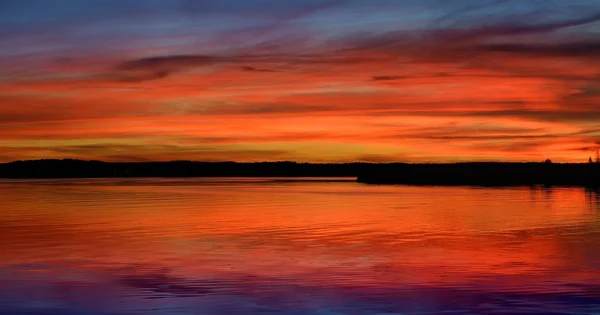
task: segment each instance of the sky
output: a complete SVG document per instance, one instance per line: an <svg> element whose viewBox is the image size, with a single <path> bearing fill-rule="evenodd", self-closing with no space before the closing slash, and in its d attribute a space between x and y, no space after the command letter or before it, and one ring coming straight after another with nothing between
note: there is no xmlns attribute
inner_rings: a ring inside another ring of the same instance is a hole
<svg viewBox="0 0 600 315"><path fill-rule="evenodd" d="M524 161L586 162L600 144L600 0L219 0L60 0L1 0L0 5L0 162L44 158L71 158L113 161L153 161L176 160L230 161L387 162Z"/></svg>

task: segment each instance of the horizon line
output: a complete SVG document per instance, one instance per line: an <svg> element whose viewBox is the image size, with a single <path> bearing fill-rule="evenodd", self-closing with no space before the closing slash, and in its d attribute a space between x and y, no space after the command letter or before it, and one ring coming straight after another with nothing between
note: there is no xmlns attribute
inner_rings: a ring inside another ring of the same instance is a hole
<svg viewBox="0 0 600 315"><path fill-rule="evenodd" d="M179 162L202 163L225 163L248 164L275 163L313 164L329 165L338 164L452 164L487 163L505 163L524 164L537 163L566 164L590 164L590 162L554 162L549 159L541 161L487 161L483 160L475 161L436 162L413 162L391 161L386 162L378 161L357 161L335 162L313 162L288 160L270 161L238 161L228 160L214 161L192 160L173 160L151 161L107 161L91 159L59 158L40 158L38 159L30 159L14 160L6 162L0 162L0 165L23 162L61 161L93 162L108 163L125 163L132 164L137 163L141 164L146 163L170 163ZM599 163L597 162L592 162L592 164Z"/></svg>

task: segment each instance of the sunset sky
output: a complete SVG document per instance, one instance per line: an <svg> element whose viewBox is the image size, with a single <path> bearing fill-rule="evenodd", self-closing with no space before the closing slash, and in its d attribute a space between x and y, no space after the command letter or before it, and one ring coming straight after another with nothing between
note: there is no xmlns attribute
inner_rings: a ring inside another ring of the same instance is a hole
<svg viewBox="0 0 600 315"><path fill-rule="evenodd" d="M42 158L76 158L112 161L211 160L257 161L288 160L321 162L384 161L429 162L488 160L586 162L600 142L600 1L596 0L368 0L60 0L1 0L0 5L0 162Z"/></svg>

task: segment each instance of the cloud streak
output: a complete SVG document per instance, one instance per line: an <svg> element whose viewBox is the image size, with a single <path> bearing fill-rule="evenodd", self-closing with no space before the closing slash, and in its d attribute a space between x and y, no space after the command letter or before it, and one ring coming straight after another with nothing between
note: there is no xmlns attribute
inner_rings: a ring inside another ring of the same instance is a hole
<svg viewBox="0 0 600 315"><path fill-rule="evenodd" d="M539 160L549 157L556 161L580 161L588 159L582 147L594 151L599 137L593 126L599 121L600 81L599 45L595 26L600 20L600 11L593 0L549 8L516 1L467 2L443 6L438 12L417 1L367 5L352 1L301 1L295 4L269 3L252 5L231 0L217 4L147 5L133 1L123 6L95 3L96 7L82 5L74 9L78 16L60 6L53 8L54 23L41 19L27 27L16 12L24 8L14 3L0 35L4 39L0 56L0 134L3 160L45 157L94 157L116 160L192 159L346 161L352 160L401 161L508 160ZM52 42L47 34L66 25L79 25ZM102 13L85 24L80 21L94 10ZM36 2L29 14L38 15L45 6ZM361 25L355 24L357 12L364 12ZM84 34L96 34L82 41Z"/></svg>

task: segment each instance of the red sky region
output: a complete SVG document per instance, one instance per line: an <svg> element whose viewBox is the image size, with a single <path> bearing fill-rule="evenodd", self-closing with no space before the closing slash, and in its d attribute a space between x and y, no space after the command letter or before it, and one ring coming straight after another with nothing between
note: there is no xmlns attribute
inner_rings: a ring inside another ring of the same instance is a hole
<svg viewBox="0 0 600 315"><path fill-rule="evenodd" d="M41 20L26 29L16 15L6 24L13 26L4 36L0 58L0 161L46 158L73 158L121 161L168 160L172 159L258 161L287 160L323 162L382 161L431 162L487 160L583 162L597 149L600 132L600 46L597 33L600 9L595 1L585 1L592 7L536 7L537 1L490 1L488 5L445 7L434 13L431 8L407 1L395 9L402 10L397 20L385 19L389 8L375 2L363 16L363 23L350 23L352 15L366 8L353 1L333 1L329 4L307 1L300 7L278 7L257 18L255 6L233 6L205 12L185 23L203 23L214 20L213 28L198 30L177 19L180 14L140 3L132 12L146 8L144 17L126 14L109 20L109 12L127 12L124 8L108 6L93 20L77 19L54 7L55 20ZM262 28L249 22L229 21L230 16L253 17ZM76 9L80 18L89 13L84 5ZM71 25L96 34L90 39ZM464 12L452 17L452 23L443 22L451 12ZM172 22L181 27L172 30L164 23Z"/></svg>

